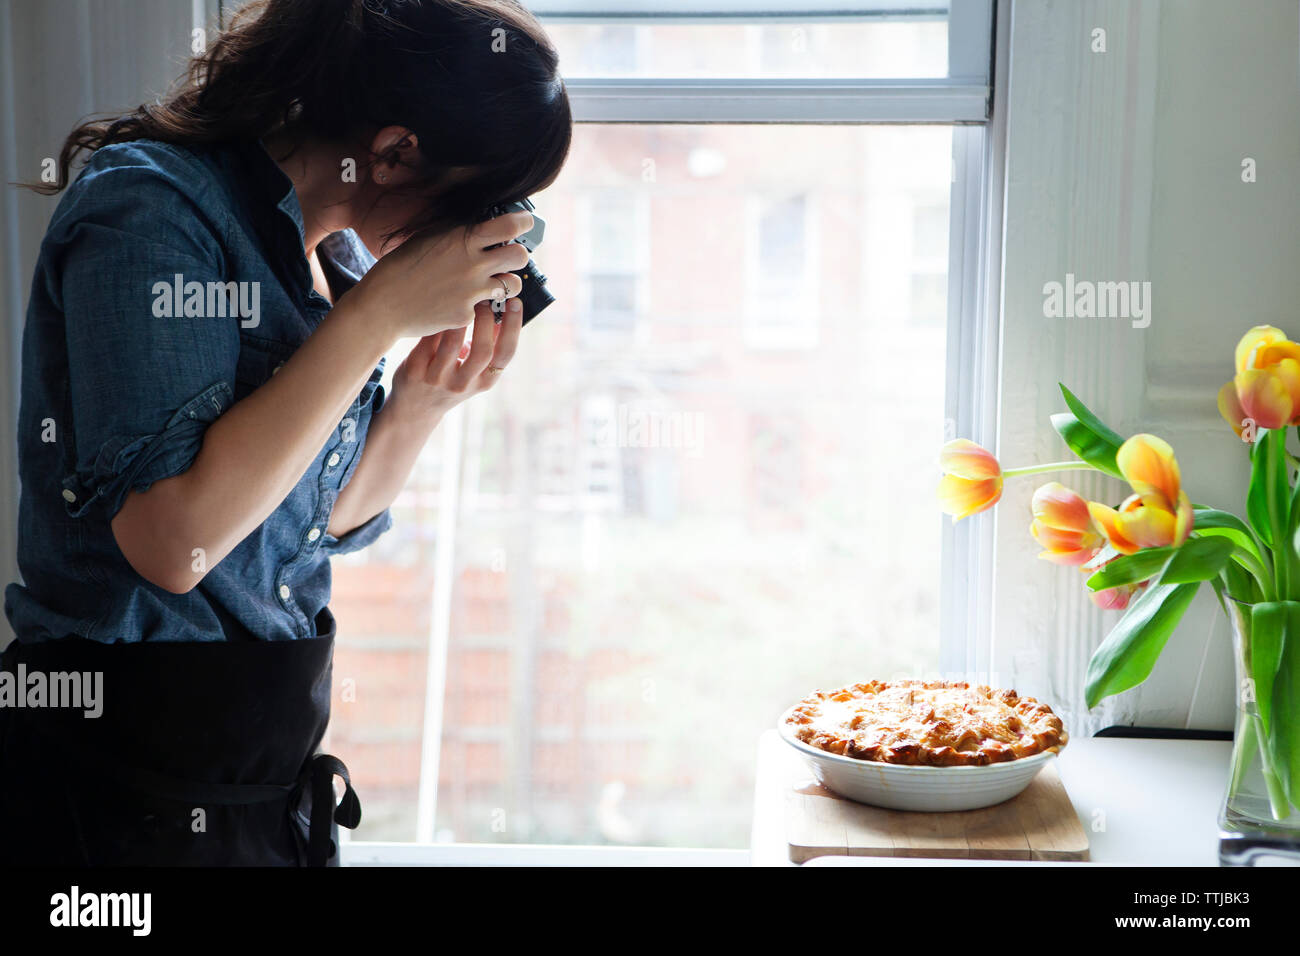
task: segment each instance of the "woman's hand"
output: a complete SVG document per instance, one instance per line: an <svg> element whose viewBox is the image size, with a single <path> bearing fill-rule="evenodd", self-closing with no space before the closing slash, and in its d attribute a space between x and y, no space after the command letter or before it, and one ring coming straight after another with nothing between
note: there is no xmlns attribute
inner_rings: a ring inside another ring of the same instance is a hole
<svg viewBox="0 0 1300 956"><path fill-rule="evenodd" d="M471 341L465 344L463 329L457 328L423 336L394 373L394 393L391 399L399 415L439 419L449 410L467 398L491 387L505 370L516 350L522 326L522 304L517 298L507 300L502 320L499 324L489 302L481 301L473 307L473 328Z"/></svg>
<svg viewBox="0 0 1300 956"><path fill-rule="evenodd" d="M328 532L339 538L391 505L408 477L428 437L448 411L467 398L493 386L515 352L522 325L522 307L518 299L510 299L500 324L487 301L475 306L472 343L464 344L464 329L458 328L424 336L394 373L394 391L371 423L362 457L348 484L344 486L332 510Z"/></svg>
<svg viewBox="0 0 1300 956"><path fill-rule="evenodd" d="M489 299L518 296L523 281L512 272L526 267L529 252L523 245L510 241L532 229L534 219L529 212L515 212L469 227L455 229L439 234L414 236L380 259L349 294L369 322L376 322L393 338L427 336L467 326L475 319L475 303ZM500 248L487 248L505 242Z"/></svg>

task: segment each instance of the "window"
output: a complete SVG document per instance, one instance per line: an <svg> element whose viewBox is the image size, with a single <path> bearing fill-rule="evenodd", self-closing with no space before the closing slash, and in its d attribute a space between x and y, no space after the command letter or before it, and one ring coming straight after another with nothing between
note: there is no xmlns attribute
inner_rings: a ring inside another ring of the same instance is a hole
<svg viewBox="0 0 1300 956"><path fill-rule="evenodd" d="M571 58L566 57L566 68L576 75L593 76L611 76L637 72L645 57L641 50L649 37L649 33L631 25L602 23L571 27L565 34L566 41L573 54Z"/></svg>
<svg viewBox="0 0 1300 956"><path fill-rule="evenodd" d="M582 65L569 81L579 121L565 174L536 201L551 229L536 257L559 301L525 331L520 353L500 386L447 417L394 508L395 528L372 549L335 561L336 679L355 678L355 700L335 707L328 746L347 760L367 811L355 840L746 847L756 736L810 688L863 675L931 674L941 666L940 521L932 500L933 446L953 408L979 409L978 396L955 386L944 356L971 338L974 262L949 256L950 237L979 231L970 196L980 189L989 78L957 68L974 57L944 7L872 17L782 16L774 0L694 4L537 0L530 6L553 19L564 62ZM861 52L882 35L892 82L875 82ZM725 79L692 85L712 70ZM712 18L682 14L707 5Z"/></svg>
<svg viewBox="0 0 1300 956"><path fill-rule="evenodd" d="M846 77L933 78L946 76L948 31L943 4L928 4L933 13L892 18L879 16L839 17L824 23L798 9L799 4L788 3L795 13L756 25L740 16L697 16L638 24L572 22L572 18L552 23L548 29L560 50L569 77L737 77L760 78ZM532 3L529 8L544 14L548 7L574 9L576 4ZM691 5L702 11L726 5L699 3ZM599 5L615 14L622 5L613 2Z"/></svg>
<svg viewBox="0 0 1300 956"><path fill-rule="evenodd" d="M757 197L748 204L748 223L746 231L748 247L745 316L745 341L749 346L790 349L811 348L817 344L819 293L813 283L812 264L818 257L813 245L817 235L816 224L810 221L811 200L807 188L795 193L770 197Z"/></svg>
<svg viewBox="0 0 1300 956"><path fill-rule="evenodd" d="M650 272L648 206L644 196L634 192L601 188L581 197L583 228L578 232L581 297L584 304L581 322L584 333L592 343L623 347L636 340L638 335L637 319L647 313L645 276ZM617 157L617 162L640 163L641 157L626 152L627 142L624 136L624 155Z"/></svg>

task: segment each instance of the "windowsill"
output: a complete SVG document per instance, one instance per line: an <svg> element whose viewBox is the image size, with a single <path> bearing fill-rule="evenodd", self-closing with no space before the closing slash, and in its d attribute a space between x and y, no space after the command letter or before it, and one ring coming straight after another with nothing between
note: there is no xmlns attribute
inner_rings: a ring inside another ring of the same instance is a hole
<svg viewBox="0 0 1300 956"><path fill-rule="evenodd" d="M595 866L748 866L749 854L746 850L522 844L424 844L345 841L340 849L342 866L548 866L590 867Z"/></svg>
<svg viewBox="0 0 1300 956"><path fill-rule="evenodd" d="M1226 741L1086 738L1072 740L1060 758L1059 771L1090 842L1090 863L1116 865L1217 866L1217 819L1232 744ZM344 866L721 866L790 865L784 837L784 781L790 778L790 765L801 759L770 730L759 739L752 850L517 844L427 844L344 841L341 858ZM810 864L866 866L987 865L1070 866L1076 864L843 857L819 857Z"/></svg>
<svg viewBox="0 0 1300 956"><path fill-rule="evenodd" d="M1065 787L1090 842L1090 864L1172 866L1218 866L1217 819L1226 784L1232 743L1226 741L1095 738L1073 739L1062 752L1058 766ZM759 741L751 854L753 865L790 865L784 831L784 787L791 776L792 763L802 765L802 758L773 731L765 732ZM1089 864L1000 861L932 860L839 856L815 858L810 864L867 866L966 865L1076 866Z"/></svg>

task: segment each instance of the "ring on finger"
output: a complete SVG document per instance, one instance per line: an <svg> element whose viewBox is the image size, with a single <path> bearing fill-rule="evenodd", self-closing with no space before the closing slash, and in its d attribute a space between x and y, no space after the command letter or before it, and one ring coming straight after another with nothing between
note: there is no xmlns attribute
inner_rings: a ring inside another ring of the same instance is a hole
<svg viewBox="0 0 1300 956"><path fill-rule="evenodd" d="M487 372L493 374L499 374L504 371L504 367L498 367L490 365L486 369Z"/></svg>

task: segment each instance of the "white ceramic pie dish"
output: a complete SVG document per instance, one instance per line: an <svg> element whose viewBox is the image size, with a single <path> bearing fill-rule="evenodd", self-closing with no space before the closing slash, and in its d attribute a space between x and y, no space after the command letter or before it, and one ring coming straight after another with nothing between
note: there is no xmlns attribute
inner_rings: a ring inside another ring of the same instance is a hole
<svg viewBox="0 0 1300 956"><path fill-rule="evenodd" d="M798 740L786 720L796 707L792 707L779 718L778 729L781 737L804 757L818 783L839 795L858 802L893 809L930 812L969 810L992 806L1015 797L1027 788L1037 774L1057 754L1049 751L1005 762L978 766L939 767L892 764L847 757L827 752Z"/></svg>

